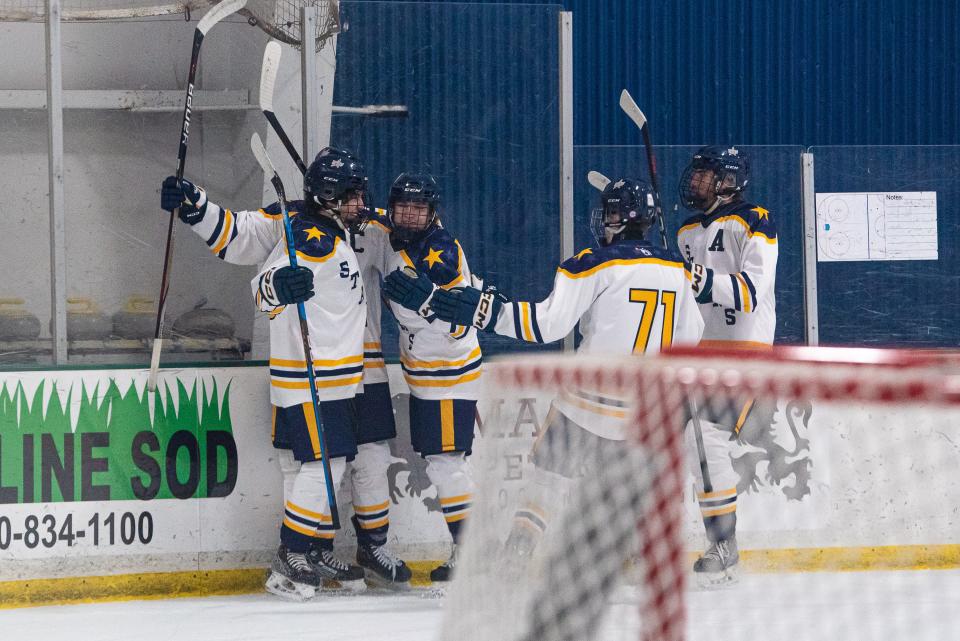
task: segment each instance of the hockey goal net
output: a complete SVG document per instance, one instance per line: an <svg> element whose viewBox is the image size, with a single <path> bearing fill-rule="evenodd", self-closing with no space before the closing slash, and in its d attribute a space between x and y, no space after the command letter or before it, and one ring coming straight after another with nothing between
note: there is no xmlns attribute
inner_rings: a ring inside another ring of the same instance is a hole
<svg viewBox="0 0 960 641"><path fill-rule="evenodd" d="M328 38L340 30L339 15L339 0L248 0L239 14L274 38L291 45L300 46L302 41L301 8L308 6L317 8L319 17L314 38L318 51ZM110 20L179 14L190 16L194 11L202 12L219 3L221 0L60 0L61 19L67 21L85 21ZM0 0L0 21L45 21L48 9L48 0Z"/></svg>
<svg viewBox="0 0 960 641"><path fill-rule="evenodd" d="M462 544L456 578L448 593L441 640L539 641L621 639L652 641L786 639L956 639L960 616L949 604L960 600L960 504L955 474L960 461L960 376L955 356L929 352L826 348L789 348L756 353L685 350L654 358L596 359L568 356L504 361L487 366L487 393L479 409L482 435L473 455L479 489ZM739 562L724 582L705 589L693 578L692 561L705 550L704 509L729 504L730 494L697 503L691 468L699 463L688 436L695 415L701 424L729 425L730 463L737 474Z"/></svg>

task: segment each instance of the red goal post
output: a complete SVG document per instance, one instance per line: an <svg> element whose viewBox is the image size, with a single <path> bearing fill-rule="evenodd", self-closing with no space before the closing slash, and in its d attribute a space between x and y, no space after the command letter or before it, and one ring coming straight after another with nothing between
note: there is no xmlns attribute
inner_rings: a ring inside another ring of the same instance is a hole
<svg viewBox="0 0 960 641"><path fill-rule="evenodd" d="M487 419L477 467L483 470L473 515L461 547L461 569L451 589L441 638L447 641L467 641L487 638L552 641L593 638L604 617L600 600L608 599L624 565L639 557L639 630L624 637L646 641L681 641L685 639L686 613L687 551L682 537L685 472L681 421L688 399L696 399L701 406L749 397L758 400L797 399L932 409L960 406L960 356L951 352L819 347L782 347L764 351L677 348L654 358L563 356L510 358L486 365L487 400L513 395L562 394L570 390L587 390L623 400L622 408L629 411L628 449L641 453L636 458L612 456L600 463L601 472L571 485L544 532L558 532L530 553L519 554L511 543L518 508L500 465L505 440L492 419ZM632 506L636 542L627 535L602 543L625 506ZM616 491L638 476L634 498L616 498ZM567 442L561 456L580 456ZM608 500L615 508L597 507ZM533 448L542 447L542 433ZM598 544L593 552L586 543ZM513 414L504 423L514 424Z"/></svg>

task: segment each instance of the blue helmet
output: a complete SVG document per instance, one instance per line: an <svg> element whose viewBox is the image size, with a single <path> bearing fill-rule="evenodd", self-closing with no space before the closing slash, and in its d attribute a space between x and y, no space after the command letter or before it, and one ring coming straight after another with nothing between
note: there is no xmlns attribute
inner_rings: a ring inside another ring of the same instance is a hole
<svg viewBox="0 0 960 641"><path fill-rule="evenodd" d="M391 241L395 248L402 247L419 238L430 229L437 217L437 211L440 200L439 187L434 177L428 174L407 173L403 172L395 179L390 189L388 201L388 214L391 224ZM397 215L396 206L403 203L414 204L426 204L426 210L418 215Z"/></svg>
<svg viewBox="0 0 960 641"><path fill-rule="evenodd" d="M621 238L643 239L656 217L655 195L652 189L645 181L627 178L621 178L609 183L604 189L601 195L601 208L593 210L591 218L591 231L600 246L606 246Z"/></svg>
<svg viewBox="0 0 960 641"><path fill-rule="evenodd" d="M358 158L344 150L332 147L327 147L320 151L308 168L304 178L304 198L307 204L308 213L338 218L345 212L341 212L341 205L357 194L366 199L368 187L368 178L364 167ZM348 222L351 226L361 224L366 220L366 211L364 207L358 214L360 220Z"/></svg>
<svg viewBox="0 0 960 641"><path fill-rule="evenodd" d="M698 210L706 210L712 206L717 198L728 198L740 193L746 188L750 177L750 167L749 158L735 147L707 146L697 151L684 171L680 180L678 188L681 202L685 207ZM706 173L712 171L712 177Z"/></svg>

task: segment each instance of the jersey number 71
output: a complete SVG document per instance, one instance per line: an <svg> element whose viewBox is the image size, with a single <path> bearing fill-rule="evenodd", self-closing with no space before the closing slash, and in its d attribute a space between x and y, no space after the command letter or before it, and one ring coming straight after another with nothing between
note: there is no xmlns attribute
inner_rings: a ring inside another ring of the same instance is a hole
<svg viewBox="0 0 960 641"><path fill-rule="evenodd" d="M634 303L639 303L643 305L641 320L638 328L634 344L633 353L645 353L648 346L650 336L656 314L658 304L663 307L660 349L668 347L672 344L676 295L675 291L661 291L657 290L632 288L629 292L629 302Z"/></svg>

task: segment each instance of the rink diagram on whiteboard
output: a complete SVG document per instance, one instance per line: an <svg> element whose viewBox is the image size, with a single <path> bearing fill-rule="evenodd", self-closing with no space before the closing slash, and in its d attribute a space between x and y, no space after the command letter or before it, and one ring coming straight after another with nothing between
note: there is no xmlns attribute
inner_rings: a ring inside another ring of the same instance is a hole
<svg viewBox="0 0 960 641"><path fill-rule="evenodd" d="M873 192L851 193L817 193L816 208L818 261L938 260L936 192Z"/></svg>

